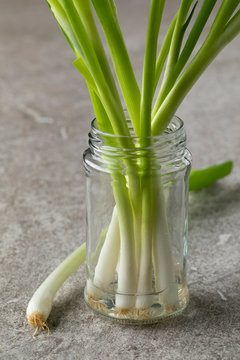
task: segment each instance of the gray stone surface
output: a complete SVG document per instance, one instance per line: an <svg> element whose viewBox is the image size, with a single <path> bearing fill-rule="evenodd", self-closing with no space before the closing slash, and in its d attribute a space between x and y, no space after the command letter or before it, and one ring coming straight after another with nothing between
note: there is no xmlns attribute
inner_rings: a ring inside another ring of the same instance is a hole
<svg viewBox="0 0 240 360"><path fill-rule="evenodd" d="M39 335L35 341L25 318L25 310L30 297L36 288L52 269L85 239L84 175L81 161L82 153L87 145L87 134L93 113L84 82L71 64L74 58L44 2L28 0L0 0L0 221L0 359L15 360L26 359L147 359L236 359L240 358L240 181L240 123L239 119L240 87L239 65L240 55L240 38L236 39L219 57L200 80L177 113L185 120L189 140L188 144L193 156L195 167L203 167L223 160L232 159L235 165L232 175L207 189L191 194L189 209L189 245L188 274L190 294L190 304L182 316L153 326L143 327L123 326L106 321L94 315L84 304L83 293L85 278L84 268L80 269L66 282L57 295L49 320L50 336ZM118 0L119 14L138 78L140 78L148 0ZM173 13L177 2L171 0L164 18L164 28Z"/></svg>

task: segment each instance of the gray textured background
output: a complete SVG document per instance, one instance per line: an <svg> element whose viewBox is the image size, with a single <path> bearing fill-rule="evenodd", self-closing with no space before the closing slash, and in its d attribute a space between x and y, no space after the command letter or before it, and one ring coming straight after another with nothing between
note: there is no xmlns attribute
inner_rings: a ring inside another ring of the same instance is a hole
<svg viewBox="0 0 240 360"><path fill-rule="evenodd" d="M192 153L194 167L203 167L223 160L232 159L235 165L232 175L207 189L197 192L190 197L188 274L190 294L190 304L182 316L153 326L145 327L130 327L111 323L96 316L86 308L83 299L85 276L83 267L66 282L57 295L49 321L51 332L49 339L41 334L35 341L25 318L25 310L29 299L36 288L52 269L85 239L84 175L81 160L83 151L87 145L87 134L93 114L84 82L71 64L74 57L53 19L44 1L22 0L0 0L0 359L74 359L240 359L240 353L240 194L240 119L239 115L240 89L240 36L223 52L200 80L177 113L185 120L188 136L188 146ZM117 2L127 44L139 79L141 71L148 0L122 0ZM174 12L177 2L170 0L164 19L164 28Z"/></svg>

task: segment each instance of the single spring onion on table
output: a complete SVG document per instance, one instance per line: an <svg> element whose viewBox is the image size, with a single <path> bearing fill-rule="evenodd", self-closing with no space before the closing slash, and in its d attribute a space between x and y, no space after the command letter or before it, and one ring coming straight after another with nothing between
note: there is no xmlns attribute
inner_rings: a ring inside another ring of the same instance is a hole
<svg viewBox="0 0 240 360"><path fill-rule="evenodd" d="M89 137L89 149L83 154L87 178L87 214L88 218L87 241L87 283L85 291L85 299L88 305L100 314L131 323L153 322L181 311L187 306L188 294L186 279L186 249L188 179L190 171L191 156L185 145L186 137L182 121L175 116L177 109L198 79L222 49L240 33L240 0L204 0L200 3L192 0L182 0L178 10L172 20L161 44L159 40L159 34L166 4L164 0L150 0L141 87L138 85L122 33L114 0L48 0L48 5L73 51L76 58L73 64L86 80L96 118L92 125ZM205 172L195 173L190 186L197 190L198 179L202 179L201 187L209 184L230 171L226 166L211 169L210 183ZM100 23L108 48L116 77L116 81L96 24L96 17ZM207 36L202 32L209 21L211 26Z"/></svg>
<svg viewBox="0 0 240 360"><path fill-rule="evenodd" d="M49 315L52 308L52 303L55 295L58 290L67 278L85 261L86 255L86 244L84 243L65 259L45 280L39 287L34 294L28 304L26 313L29 324L33 326L38 330L49 330L46 321Z"/></svg>

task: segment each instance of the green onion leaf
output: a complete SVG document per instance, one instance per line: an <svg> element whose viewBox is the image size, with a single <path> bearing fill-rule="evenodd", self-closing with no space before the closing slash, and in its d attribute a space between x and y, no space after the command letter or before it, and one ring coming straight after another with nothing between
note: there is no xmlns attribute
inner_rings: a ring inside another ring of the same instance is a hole
<svg viewBox="0 0 240 360"><path fill-rule="evenodd" d="M199 170L192 170L190 174L189 187L189 191L198 190L202 188L210 185L220 179L230 174L232 170L233 165L233 161L228 161L223 163L209 167L205 169Z"/></svg>
<svg viewBox="0 0 240 360"><path fill-rule="evenodd" d="M121 90L133 125L136 136L140 136L140 93L130 60L122 34L113 0L110 2L107 0L91 0L104 32L109 48L110 53Z"/></svg>

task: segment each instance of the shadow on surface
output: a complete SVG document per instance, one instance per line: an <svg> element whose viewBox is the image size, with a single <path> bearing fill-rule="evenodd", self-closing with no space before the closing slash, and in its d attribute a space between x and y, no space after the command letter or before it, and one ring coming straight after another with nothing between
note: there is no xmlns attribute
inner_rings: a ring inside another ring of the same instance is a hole
<svg viewBox="0 0 240 360"><path fill-rule="evenodd" d="M227 333L240 331L240 305L239 301L240 295L240 278L235 285L238 289L234 295L228 297L226 301L223 301L217 292L206 292L201 295L200 290L192 290L189 304L186 310L181 314L176 317L167 319L154 325L153 326L156 331L174 329L178 328L179 332L185 331L195 336L206 335L206 333L217 334L220 332L225 332ZM229 294L231 291L229 288L228 290Z"/></svg>
<svg viewBox="0 0 240 360"><path fill-rule="evenodd" d="M240 295L240 279L238 275L231 285L234 289L228 288L225 302L214 287L211 291L203 287L204 294L200 289L190 289L190 301L186 310L181 314L175 317L163 320L156 324L142 325L144 326L125 325L110 321L101 317L97 319L102 319L102 326L111 324L116 327L133 329L137 331L145 330L154 331L177 329L180 331L190 332L192 335L199 336L207 332L236 331L240 331L240 305L239 301ZM84 316L81 321L85 327L90 316L92 321L92 317L98 317L91 310L87 310L86 306L84 302L83 287L76 289L63 298L55 303L49 317L48 324L52 332L56 330L62 322L69 321L69 313L72 316L80 311L84 312L89 311L88 317Z"/></svg>
<svg viewBox="0 0 240 360"><path fill-rule="evenodd" d="M73 314L80 311L85 311L84 306L85 308L84 297L84 289L82 286L71 290L69 293L54 301L52 310L48 319L48 323L50 330L54 330L58 327L60 323L64 322L68 318L69 314Z"/></svg>
<svg viewBox="0 0 240 360"><path fill-rule="evenodd" d="M190 221L194 220L201 217L204 218L218 214L220 216L229 213L231 207L234 212L236 208L240 210L240 183L231 187L217 183L198 191L194 191L190 193L189 200L189 215Z"/></svg>

